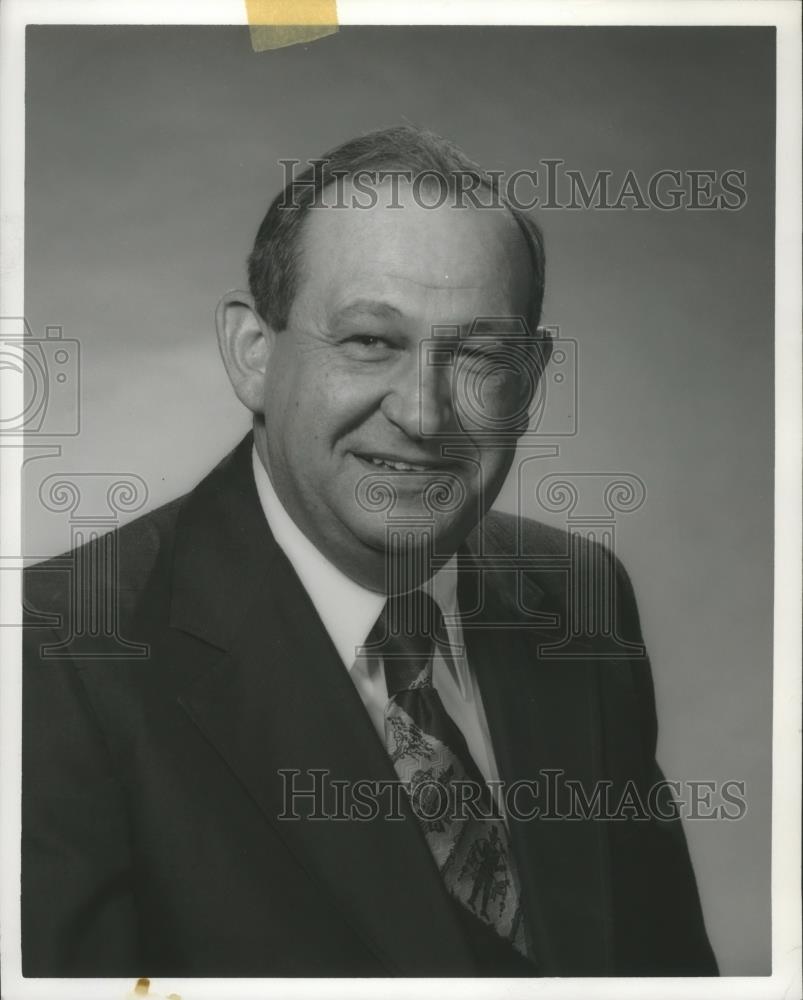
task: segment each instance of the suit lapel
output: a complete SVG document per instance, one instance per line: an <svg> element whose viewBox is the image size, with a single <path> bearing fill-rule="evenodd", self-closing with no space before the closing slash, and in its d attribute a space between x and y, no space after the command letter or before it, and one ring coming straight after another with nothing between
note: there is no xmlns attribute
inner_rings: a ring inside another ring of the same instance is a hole
<svg viewBox="0 0 803 1000"><path fill-rule="evenodd" d="M189 498L180 516L174 571L172 625L220 649L216 664L186 685L179 701L260 808L296 860L334 902L352 928L391 973L413 975L425 971L468 975L473 965L427 846L416 822L403 805L399 819L351 820L280 819L292 804L285 792L290 787L311 788L313 771L328 771L318 779L331 792L333 781L395 782L396 775L363 705L304 588L270 534L258 500L250 466L250 437ZM303 814L311 801L296 799L296 811ZM327 794L324 809L333 812L337 804Z"/></svg>
<svg viewBox="0 0 803 1000"><path fill-rule="evenodd" d="M507 785L516 781L540 781L539 805L542 815L547 808L544 771L562 769L567 778L578 779L588 795L601 775L601 742L597 669L587 646L579 643L569 652L572 658L549 662L539 648L556 640L556 611L532 577L494 568L493 557L500 554L486 536L482 559L471 544L461 554L460 607L479 607L478 613L464 624L468 657L478 678L500 776ZM526 915L535 938L536 958L543 975L604 975L612 964L610 932L611 911L605 826L602 822L538 818L511 822L511 836L523 884ZM520 800L524 810L534 803L526 793ZM477 591L477 580L482 580L481 595Z"/></svg>

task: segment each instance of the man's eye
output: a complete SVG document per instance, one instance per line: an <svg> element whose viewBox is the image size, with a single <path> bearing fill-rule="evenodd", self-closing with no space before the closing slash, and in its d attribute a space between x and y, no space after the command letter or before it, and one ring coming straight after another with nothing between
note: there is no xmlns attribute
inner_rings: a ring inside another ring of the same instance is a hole
<svg viewBox="0 0 803 1000"><path fill-rule="evenodd" d="M343 343L348 353L359 359L382 359L390 355L391 344L382 337L370 334L354 334L344 339Z"/></svg>
<svg viewBox="0 0 803 1000"><path fill-rule="evenodd" d="M459 355L459 360L471 363L477 362L487 364L503 364L510 360L511 355L504 345L484 345L478 346L461 344Z"/></svg>

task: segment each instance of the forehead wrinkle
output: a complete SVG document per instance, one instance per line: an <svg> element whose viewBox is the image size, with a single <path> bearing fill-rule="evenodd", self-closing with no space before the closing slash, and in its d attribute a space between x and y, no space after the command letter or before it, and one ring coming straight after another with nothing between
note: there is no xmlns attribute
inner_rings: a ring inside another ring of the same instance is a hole
<svg viewBox="0 0 803 1000"><path fill-rule="evenodd" d="M384 273L389 277L416 285L422 287L434 290L469 290L474 291L483 289L485 286L481 284L449 284L445 285L426 282L404 275L389 271ZM487 287L495 287L494 283L489 283Z"/></svg>
<svg viewBox="0 0 803 1000"><path fill-rule="evenodd" d="M402 314L402 310L389 301L375 298L360 297L349 301L335 308L332 313L332 319L337 322L354 314L366 313L381 318L399 318Z"/></svg>

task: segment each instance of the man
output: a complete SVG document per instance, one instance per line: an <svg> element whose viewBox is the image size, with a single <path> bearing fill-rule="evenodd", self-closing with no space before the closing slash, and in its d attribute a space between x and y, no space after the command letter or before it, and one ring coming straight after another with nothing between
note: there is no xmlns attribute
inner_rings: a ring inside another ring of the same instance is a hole
<svg viewBox="0 0 803 1000"><path fill-rule="evenodd" d="M221 353L235 392L253 415L253 431L195 490L70 557L34 567L29 573L24 688L23 837L23 959L25 975L350 976L716 975L682 831L665 800L660 815L605 819L567 814L565 789L548 802L558 771L579 782L588 801L602 784L646 798L657 780L655 703L632 592L623 569L603 550L543 526L488 511L508 472L549 347L537 331L543 295L543 249L537 228L496 197L484 205L454 197L467 177L495 196L495 184L441 138L404 126L345 143L286 189L267 212L249 261L250 291L224 295L216 315ZM70 650L70 621L85 593L79 567L93 566L119 612L119 630L80 655ZM597 636L577 629L569 605L604 579L616 582L607 607L624 653L612 659ZM148 655L116 658L120 637ZM430 808L443 789L452 797L446 811ZM491 797L502 786L524 796Z"/></svg>

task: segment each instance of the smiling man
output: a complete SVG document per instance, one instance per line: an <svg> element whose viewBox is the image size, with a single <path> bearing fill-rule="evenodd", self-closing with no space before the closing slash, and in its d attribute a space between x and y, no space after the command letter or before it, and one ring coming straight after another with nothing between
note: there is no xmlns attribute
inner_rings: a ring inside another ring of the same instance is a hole
<svg viewBox="0 0 803 1000"><path fill-rule="evenodd" d="M390 179L377 187L377 205L370 208L309 207L295 237L289 269L297 287L286 318L271 304L266 275L283 262L270 243L278 207L267 215L251 258L252 294L228 293L219 305L218 324L222 356L238 397L254 414L255 450L284 508L321 554L353 580L375 591L385 586L387 517L361 501L361 483L379 470L393 472L394 518L421 516L423 490L435 479L461 491L462 502L444 511L432 510L430 529L443 551L454 552L498 493L509 470L518 435L503 427L493 439L476 438L461 424L452 366L428 364L422 354L435 329L454 330L459 344L443 341L451 351L473 346L466 334L478 317L525 317L536 325L543 288L534 284L540 263L532 260L530 247L538 233L506 209L469 209L450 201L434 209L416 200L411 184L393 191ZM521 374L509 371L484 388L487 406L521 408ZM493 340L487 333L476 340L476 355L504 348L504 333ZM473 357L474 382L482 380L482 357ZM473 366L471 358L461 357L462 368ZM348 146L336 159L348 162ZM346 180L345 198L352 193Z"/></svg>
<svg viewBox="0 0 803 1000"><path fill-rule="evenodd" d="M680 822L663 791L650 815L598 816L589 805L602 786L647 802L663 780L655 760L656 724L650 672L627 574L606 550L541 525L490 511L509 471L550 346L538 330L544 284L543 247L535 224L495 197L482 205L459 196L467 181L498 195L493 180L437 135L404 126L366 135L335 149L274 200L259 230L249 261L250 291L225 294L216 313L221 354L236 394L253 415L253 432L189 494L80 551L29 571L24 691L23 836L23 962L26 975L357 976L716 975ZM99 638L91 656L70 649L70 620L87 592L78 568L90 566L118 609L119 631ZM607 610L622 653L614 659L575 607L604 580L615 581ZM563 772L583 789L579 813L548 777ZM119 638L138 645L120 659ZM96 557L112 551L118 568ZM335 205L322 197L337 185Z"/></svg>

